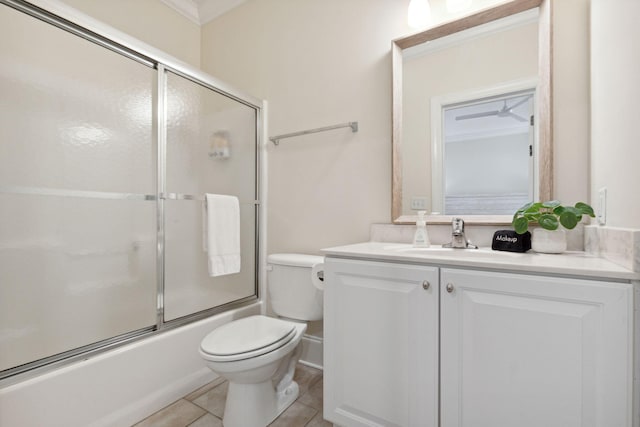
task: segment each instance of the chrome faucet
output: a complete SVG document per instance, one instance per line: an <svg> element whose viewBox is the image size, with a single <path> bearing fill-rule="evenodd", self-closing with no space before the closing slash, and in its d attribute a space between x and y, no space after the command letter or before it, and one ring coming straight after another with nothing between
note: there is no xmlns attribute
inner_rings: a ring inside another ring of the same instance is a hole
<svg viewBox="0 0 640 427"><path fill-rule="evenodd" d="M467 240L464 229L464 222L462 218L453 217L452 222L452 229L451 242L442 246L448 248L466 248L477 249L478 247Z"/></svg>

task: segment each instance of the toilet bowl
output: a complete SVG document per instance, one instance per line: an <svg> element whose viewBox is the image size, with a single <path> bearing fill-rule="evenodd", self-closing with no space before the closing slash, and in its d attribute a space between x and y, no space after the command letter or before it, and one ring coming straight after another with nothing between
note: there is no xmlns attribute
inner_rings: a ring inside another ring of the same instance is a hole
<svg viewBox="0 0 640 427"><path fill-rule="evenodd" d="M260 315L235 320L219 327L207 335L201 343L199 353L209 368L229 381L223 424L227 427L257 427L266 426L295 401L299 393L298 385L293 379L295 368L301 354L301 340L307 327L305 321L322 319L322 283L317 279L322 270L323 257L295 254L280 254L268 256L267 290L273 301L273 308L277 315L285 316L287 320Z"/></svg>
<svg viewBox="0 0 640 427"><path fill-rule="evenodd" d="M301 339L306 329L306 324L290 322L261 315L257 315L230 322L218 328L205 337L200 346L200 354L205 360L208 367L227 379L229 383L224 418L225 427L265 426L272 421L298 397L298 386L293 380L293 371L299 355Z"/></svg>

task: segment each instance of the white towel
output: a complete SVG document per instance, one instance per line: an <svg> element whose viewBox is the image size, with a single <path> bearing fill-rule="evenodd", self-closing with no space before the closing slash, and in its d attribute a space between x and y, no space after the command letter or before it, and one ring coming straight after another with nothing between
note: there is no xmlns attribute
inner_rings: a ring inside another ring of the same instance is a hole
<svg viewBox="0 0 640 427"><path fill-rule="evenodd" d="M228 274L239 273L241 264L240 251L240 214L238 198L234 196L205 194L203 225L204 230L203 249L207 252L209 276L219 276Z"/></svg>

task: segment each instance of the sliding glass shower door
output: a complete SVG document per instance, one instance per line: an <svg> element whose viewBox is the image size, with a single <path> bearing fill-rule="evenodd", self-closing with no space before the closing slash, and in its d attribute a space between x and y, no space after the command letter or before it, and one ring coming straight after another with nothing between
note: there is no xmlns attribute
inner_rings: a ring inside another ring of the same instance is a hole
<svg viewBox="0 0 640 427"><path fill-rule="evenodd" d="M156 76L154 69L4 6L0 6L0 56L0 280L0 371L123 334L154 326L156 322L155 231L155 187L153 107Z"/></svg>
<svg viewBox="0 0 640 427"><path fill-rule="evenodd" d="M166 72L166 185L165 218L164 320L169 321L197 312L255 295L256 291L256 202L257 197L256 174L256 110L173 72ZM206 253L203 249L203 198L205 193L233 195L239 198L241 222L241 271L237 274L209 277Z"/></svg>
<svg viewBox="0 0 640 427"><path fill-rule="evenodd" d="M154 59L135 50L135 42L124 46L19 0L0 0L0 380L42 366L101 350L257 300L258 220L258 124L262 118L258 102L218 88L214 79L163 56ZM205 193L230 194L240 199L242 268L238 274L210 278L203 243L202 205Z"/></svg>

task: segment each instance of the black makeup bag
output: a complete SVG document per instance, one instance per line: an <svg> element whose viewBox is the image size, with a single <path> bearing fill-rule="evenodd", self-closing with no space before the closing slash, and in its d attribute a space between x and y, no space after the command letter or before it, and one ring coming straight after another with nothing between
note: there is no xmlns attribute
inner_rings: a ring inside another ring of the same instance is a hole
<svg viewBox="0 0 640 427"><path fill-rule="evenodd" d="M518 234L513 230L497 230L494 234L492 242L492 249L494 250L516 252L525 252L531 249L531 235L528 231L523 234Z"/></svg>

